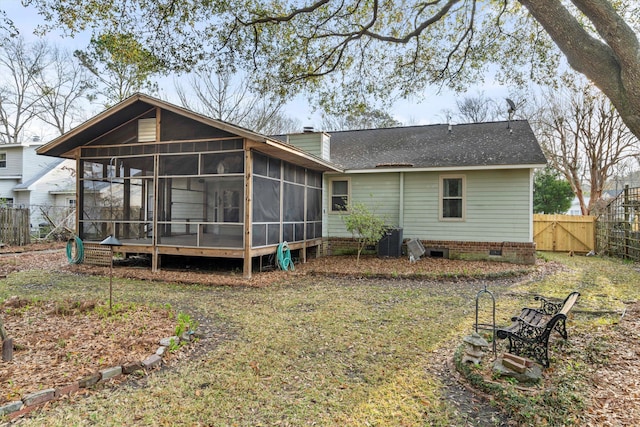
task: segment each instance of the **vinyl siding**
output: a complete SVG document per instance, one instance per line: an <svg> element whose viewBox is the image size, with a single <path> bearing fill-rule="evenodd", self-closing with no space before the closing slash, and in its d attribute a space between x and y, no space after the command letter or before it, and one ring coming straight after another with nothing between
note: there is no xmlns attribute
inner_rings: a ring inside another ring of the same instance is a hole
<svg viewBox="0 0 640 427"><path fill-rule="evenodd" d="M330 152L329 137L326 133L312 132L297 134L292 134L288 136L288 142L293 145L315 156L328 160L330 157Z"/></svg>
<svg viewBox="0 0 640 427"><path fill-rule="evenodd" d="M37 155L35 151L38 146L29 146L25 147L22 155L23 159L22 181L23 183L28 181L39 174L52 163L55 162L55 159Z"/></svg>
<svg viewBox="0 0 640 427"><path fill-rule="evenodd" d="M23 146L5 147L0 146L0 152L6 153L6 168L0 168L0 177L5 176L18 176L22 175L23 163Z"/></svg>
<svg viewBox="0 0 640 427"><path fill-rule="evenodd" d="M405 179L404 237L412 236L430 240L448 240L490 242L531 242L530 229L532 210L530 188L530 170L468 171L460 174L466 176L466 210L465 221L440 221L438 208L439 200L439 173L407 173Z"/></svg>
<svg viewBox="0 0 640 427"><path fill-rule="evenodd" d="M378 173L374 174L329 175L326 187L330 192L330 185L328 185L328 181L334 178L345 178L350 180L350 189L351 203L356 202L360 202L364 204L373 212L377 215L385 219L386 223L391 226L397 226L399 223L400 183L400 173ZM328 236L339 237L352 237L351 233L347 232L341 214L337 213L333 213L326 210L327 224L325 228ZM327 194L326 200L330 200L331 195Z"/></svg>
<svg viewBox="0 0 640 427"><path fill-rule="evenodd" d="M396 226L402 223L404 237L428 240L445 240L491 242L531 242L532 204L531 200L530 173L528 169L514 170L449 172L442 174L435 172L408 172L404 174L404 192L403 221L400 221L400 173L391 173L328 175L325 188L330 191L329 180L333 177L347 177L350 181L351 201L362 201L379 215L385 217L389 225ZM466 200L465 221L439 221L439 179L441 175L464 175L466 184L465 194ZM326 208L330 195L325 196L326 227L326 236L337 237L352 237L346 232L341 215L329 212Z"/></svg>

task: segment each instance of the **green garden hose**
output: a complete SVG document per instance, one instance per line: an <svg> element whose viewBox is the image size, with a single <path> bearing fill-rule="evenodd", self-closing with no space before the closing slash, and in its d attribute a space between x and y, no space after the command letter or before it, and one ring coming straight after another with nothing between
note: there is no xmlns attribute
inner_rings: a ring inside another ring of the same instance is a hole
<svg viewBox="0 0 640 427"><path fill-rule="evenodd" d="M293 271L295 268L291 258L291 254L287 242L283 242L278 245L277 250L277 264L280 269L285 271L289 270Z"/></svg>
<svg viewBox="0 0 640 427"><path fill-rule="evenodd" d="M84 249L82 240L78 236L74 236L74 238L68 240L66 250L67 258L70 264L78 264L82 262L84 257ZM73 248L75 246L76 250L75 253L75 257L73 254Z"/></svg>

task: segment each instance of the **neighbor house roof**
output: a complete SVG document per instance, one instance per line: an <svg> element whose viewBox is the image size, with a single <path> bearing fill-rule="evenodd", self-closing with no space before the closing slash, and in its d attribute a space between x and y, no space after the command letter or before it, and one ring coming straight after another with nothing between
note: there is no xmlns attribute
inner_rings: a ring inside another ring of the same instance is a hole
<svg viewBox="0 0 640 427"><path fill-rule="evenodd" d="M331 138L330 156L332 162L337 163L350 172L392 169L463 169L513 167L527 168L546 165L546 159L527 121L511 121L453 125L431 125L363 130L330 132Z"/></svg>
<svg viewBox="0 0 640 427"><path fill-rule="evenodd" d="M13 189L13 191L28 191L32 185L42 178L46 175L53 170L65 160L63 159L53 159L50 163L42 168L41 169L38 174L37 174L30 179L24 182L17 185Z"/></svg>
<svg viewBox="0 0 640 427"><path fill-rule="evenodd" d="M85 122L61 136L44 145L37 150L37 154L59 157L74 158L72 152L76 148L87 144L104 134L156 108L160 108L185 117L249 140L261 143L253 147L257 150L309 168L324 170L338 170L336 166L327 161L305 152L297 147L252 131L242 127L208 117L170 103L141 93L137 93Z"/></svg>

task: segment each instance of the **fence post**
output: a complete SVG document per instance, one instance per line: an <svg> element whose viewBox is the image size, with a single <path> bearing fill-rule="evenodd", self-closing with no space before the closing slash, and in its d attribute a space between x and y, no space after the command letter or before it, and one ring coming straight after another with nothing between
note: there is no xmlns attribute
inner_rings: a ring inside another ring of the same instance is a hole
<svg viewBox="0 0 640 427"><path fill-rule="evenodd" d="M624 188L624 200L623 204L624 212L624 258L629 258L630 236L630 207L629 190L629 186L627 183Z"/></svg>

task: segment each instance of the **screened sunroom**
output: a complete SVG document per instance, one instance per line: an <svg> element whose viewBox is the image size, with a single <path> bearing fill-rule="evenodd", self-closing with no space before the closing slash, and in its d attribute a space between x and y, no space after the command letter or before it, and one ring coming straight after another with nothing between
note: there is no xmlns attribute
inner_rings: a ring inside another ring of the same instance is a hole
<svg viewBox="0 0 640 427"><path fill-rule="evenodd" d="M77 234L84 244L96 244L111 234L123 244L115 250L126 254L151 253L153 270L160 269L161 255L179 255L218 258L244 258L244 275L250 276L252 258L274 253L277 245L286 241L292 250L300 249L304 258L307 250L322 243L322 173L327 170L338 170L327 162L288 144L221 122L210 119L144 95L136 95L41 148L39 154L73 157L77 160L77 185L78 195Z"/></svg>

